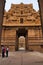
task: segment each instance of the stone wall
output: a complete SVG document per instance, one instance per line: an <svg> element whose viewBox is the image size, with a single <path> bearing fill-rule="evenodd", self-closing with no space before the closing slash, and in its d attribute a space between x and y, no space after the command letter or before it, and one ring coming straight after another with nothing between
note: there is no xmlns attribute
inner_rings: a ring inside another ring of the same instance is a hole
<svg viewBox="0 0 43 65"><path fill-rule="evenodd" d="M19 44L17 44L18 42L18 38L16 34L16 30L20 28L21 29L22 28L27 30L29 32L25 33L27 34L25 40L26 38L25 45L26 43L25 47L26 45L26 49L31 50L35 50L40 51L40 48L42 51L42 47L41 49L40 46L43 45L42 32L41 26L40 15L39 11L37 11L33 9L33 5L31 4L26 4L20 3L22 4L12 4L11 7L7 13L5 10L4 14L3 27L2 34L1 45L9 46L10 51L14 51L15 49L15 47L19 48L16 46L14 46Z"/></svg>
<svg viewBox="0 0 43 65"><path fill-rule="evenodd" d="M1 45L9 46L9 47L11 51L14 51L15 47L14 47L16 42L16 30L14 28L5 28L2 30L2 39L1 39ZM14 49L13 49L14 48ZM12 49L12 50L11 49Z"/></svg>

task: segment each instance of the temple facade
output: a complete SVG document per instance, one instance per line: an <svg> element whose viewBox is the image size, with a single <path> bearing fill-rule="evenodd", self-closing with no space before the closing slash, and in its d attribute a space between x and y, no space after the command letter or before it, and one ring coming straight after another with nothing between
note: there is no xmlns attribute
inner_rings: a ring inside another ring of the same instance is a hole
<svg viewBox="0 0 43 65"><path fill-rule="evenodd" d="M32 4L26 4L20 3L22 4L11 4L11 7L7 13L5 10L4 15L3 21L2 32L1 43L1 47L3 44L6 48L8 46L9 47L9 51L18 51L23 48L23 49L27 51L27 50L30 51L38 51L43 52L43 43L42 34L42 30L40 16L40 12L35 10L36 9L34 9Z"/></svg>

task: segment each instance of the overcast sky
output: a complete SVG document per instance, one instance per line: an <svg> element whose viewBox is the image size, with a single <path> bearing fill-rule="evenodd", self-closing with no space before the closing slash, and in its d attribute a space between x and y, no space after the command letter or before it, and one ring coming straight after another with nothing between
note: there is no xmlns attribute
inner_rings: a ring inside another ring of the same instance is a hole
<svg viewBox="0 0 43 65"><path fill-rule="evenodd" d="M29 4L32 3L33 4L33 8L36 10L39 10L38 4L37 0L6 0L5 8L7 12L10 8L12 3L14 4L18 4L22 2L25 4Z"/></svg>

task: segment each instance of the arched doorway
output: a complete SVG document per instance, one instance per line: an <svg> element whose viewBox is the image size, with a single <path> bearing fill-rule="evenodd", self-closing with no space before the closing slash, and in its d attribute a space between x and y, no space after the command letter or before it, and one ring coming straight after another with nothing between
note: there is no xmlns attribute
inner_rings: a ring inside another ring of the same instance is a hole
<svg viewBox="0 0 43 65"><path fill-rule="evenodd" d="M23 48L20 50L24 49L25 50L29 49L27 48L28 40L28 30L27 30L23 28L19 28L16 32L16 43L15 50L17 51L21 49L19 48Z"/></svg>

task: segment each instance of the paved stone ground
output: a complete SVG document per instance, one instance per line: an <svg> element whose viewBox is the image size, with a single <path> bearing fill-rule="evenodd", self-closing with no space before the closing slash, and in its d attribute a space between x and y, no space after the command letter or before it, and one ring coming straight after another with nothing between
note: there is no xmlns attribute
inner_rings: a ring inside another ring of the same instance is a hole
<svg viewBox="0 0 43 65"><path fill-rule="evenodd" d="M22 51L18 51L16 52L9 52L9 57L7 59L6 57L4 58L0 57L0 65L43 65L43 53L35 52L30 52Z"/></svg>

